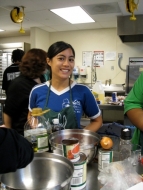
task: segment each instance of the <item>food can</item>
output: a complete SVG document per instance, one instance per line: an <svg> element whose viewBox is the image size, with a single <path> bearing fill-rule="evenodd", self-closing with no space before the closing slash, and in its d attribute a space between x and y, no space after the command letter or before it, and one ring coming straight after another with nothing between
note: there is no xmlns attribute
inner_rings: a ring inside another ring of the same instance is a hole
<svg viewBox="0 0 143 190"><path fill-rule="evenodd" d="M74 171L72 180L71 181L71 190L82 190L86 189L86 185L87 173L87 158L85 154L81 152L78 154L80 155L80 159L78 161L73 163L74 167Z"/></svg>
<svg viewBox="0 0 143 190"><path fill-rule="evenodd" d="M80 158L79 151L79 140L75 138L70 138L72 139L63 139L62 142L63 155L71 161L73 162L77 162Z"/></svg>
<svg viewBox="0 0 143 190"><path fill-rule="evenodd" d="M112 92L112 102L117 102L117 92Z"/></svg>
<svg viewBox="0 0 143 190"><path fill-rule="evenodd" d="M100 150L99 148L98 155L98 170L100 171L104 170L102 169L105 168L107 166L109 166L107 165L113 161L113 150L112 149L108 150L106 150L102 148Z"/></svg>

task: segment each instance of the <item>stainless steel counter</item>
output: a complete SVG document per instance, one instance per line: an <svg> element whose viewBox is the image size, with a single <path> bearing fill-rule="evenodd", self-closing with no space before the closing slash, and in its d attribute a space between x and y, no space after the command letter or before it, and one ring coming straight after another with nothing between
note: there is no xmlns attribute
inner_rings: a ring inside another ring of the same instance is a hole
<svg viewBox="0 0 143 190"><path fill-rule="evenodd" d="M123 124L124 122L124 106L117 105L107 104L99 104L99 108L100 108L103 120L103 123L108 123L115 122Z"/></svg>
<svg viewBox="0 0 143 190"><path fill-rule="evenodd" d="M98 163L90 163L89 165L88 163L87 170L87 181L86 190L100 190L101 186L101 185L97 178L99 173L98 168Z"/></svg>
<svg viewBox="0 0 143 190"><path fill-rule="evenodd" d="M116 111L120 110L124 110L124 106L115 105L107 104L99 104L99 108L102 110L116 110Z"/></svg>
<svg viewBox="0 0 143 190"><path fill-rule="evenodd" d="M87 165L87 180L86 184L87 183L85 188L83 189L86 190L100 190L103 185L99 182L97 178L99 173L98 168L98 163L91 163ZM143 175L143 166L142 164L138 164L136 167L136 169L137 173L141 175L142 173Z"/></svg>
<svg viewBox="0 0 143 190"><path fill-rule="evenodd" d="M88 163L87 170L87 181L86 190L100 190L102 186L100 183L97 178L99 173L98 168L98 163L90 163L89 165ZM136 165L138 166L133 166L137 168L136 169L137 173L141 175L142 173L143 175L143 165L141 164Z"/></svg>

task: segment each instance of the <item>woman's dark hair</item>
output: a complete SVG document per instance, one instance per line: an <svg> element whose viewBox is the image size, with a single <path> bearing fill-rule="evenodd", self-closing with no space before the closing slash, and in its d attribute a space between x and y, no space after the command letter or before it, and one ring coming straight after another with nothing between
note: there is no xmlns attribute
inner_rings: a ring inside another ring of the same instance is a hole
<svg viewBox="0 0 143 190"><path fill-rule="evenodd" d="M19 67L20 70L23 75L33 79L40 77L43 73L47 67L47 63L46 58L47 60L47 55L45 51L41 49L34 48L30 50L24 55L20 64Z"/></svg>
<svg viewBox="0 0 143 190"><path fill-rule="evenodd" d="M73 47L69 44L63 41L59 41L54 43L49 47L47 54L47 56L50 60L51 59L61 52L65 50L70 48L72 51L75 58L75 52ZM50 76L51 74L50 79L52 77L51 68L48 64L48 68L50 71Z"/></svg>
<svg viewBox="0 0 143 190"><path fill-rule="evenodd" d="M21 62L21 60L23 56L25 53L24 51L20 49L15 49L17 50L13 50L11 59L13 63L17 62Z"/></svg>

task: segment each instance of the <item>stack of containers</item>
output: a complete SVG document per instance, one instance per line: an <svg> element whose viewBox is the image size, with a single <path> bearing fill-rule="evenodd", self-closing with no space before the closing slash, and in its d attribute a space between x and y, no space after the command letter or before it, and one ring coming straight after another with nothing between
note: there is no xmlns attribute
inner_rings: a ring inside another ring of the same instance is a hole
<svg viewBox="0 0 143 190"><path fill-rule="evenodd" d="M86 163L87 158L85 154L81 152L80 153L79 140L75 138L70 138L72 139L64 139L62 140L63 154L66 157L72 162L74 166L74 170L73 177L71 181L71 190L81 190L85 189L86 185L87 171L87 161Z"/></svg>
<svg viewBox="0 0 143 190"><path fill-rule="evenodd" d="M98 169L99 171L103 171L104 168L109 165L109 162L110 164L113 160L113 151L112 146L113 148L113 143L112 139L106 136L102 137L102 138L100 142L101 148L99 148L98 155Z"/></svg>

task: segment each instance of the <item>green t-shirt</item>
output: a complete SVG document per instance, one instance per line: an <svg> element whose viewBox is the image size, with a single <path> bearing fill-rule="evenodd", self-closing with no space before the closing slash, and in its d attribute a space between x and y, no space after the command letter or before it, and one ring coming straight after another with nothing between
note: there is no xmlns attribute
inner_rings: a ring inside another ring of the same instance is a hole
<svg viewBox="0 0 143 190"><path fill-rule="evenodd" d="M142 110L143 106L143 71L139 76L135 83L134 84L133 88L131 90L126 98L125 97L124 104L124 113L125 113L131 109L136 108L141 108ZM143 131L141 131L137 128L136 128L132 138L132 143L135 144L140 144L142 147L142 155L143 153Z"/></svg>
<svg viewBox="0 0 143 190"><path fill-rule="evenodd" d="M143 72L142 72L134 84L133 88L131 90L126 98L125 97L124 104L124 113L125 113L131 109L136 108L143 108Z"/></svg>

